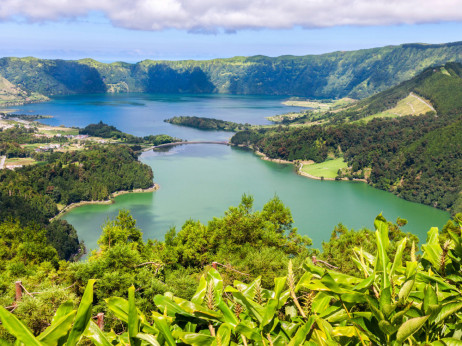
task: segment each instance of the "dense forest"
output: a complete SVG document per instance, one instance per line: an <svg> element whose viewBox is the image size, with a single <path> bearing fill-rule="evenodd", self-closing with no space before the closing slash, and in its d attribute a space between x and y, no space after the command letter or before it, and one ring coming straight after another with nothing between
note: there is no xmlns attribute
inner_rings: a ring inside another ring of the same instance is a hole
<svg viewBox="0 0 462 346"><path fill-rule="evenodd" d="M359 102L359 104L336 113L329 113L325 115L330 121L322 125L304 126L282 126L249 130L238 132L231 140L232 144L250 146L271 158L278 158L292 161L301 160L325 161L329 155L342 156L351 168L350 178L364 178L365 169L372 169L367 181L375 187L392 192L405 199L434 206L443 209L449 209L454 213L462 211L462 200L460 196L462 180L461 134L462 118L462 66L458 64L447 64L443 67L428 69L418 76L389 90ZM431 101L437 112L418 116L406 116L395 118L376 118L366 122L351 121L382 111L393 106L412 91L418 93Z"/></svg>
<svg viewBox="0 0 462 346"><path fill-rule="evenodd" d="M81 201L105 200L115 191L150 187L153 183L153 174L150 167L137 161L137 156L129 147L114 145L112 146L95 146L82 151L60 152L41 154L42 164L27 166L14 170L0 170L0 220L14 220L22 225L29 225L47 230L47 239L54 245L61 257L68 259L79 250L79 243L74 229L64 221L58 220L48 221L58 213L58 207Z"/></svg>
<svg viewBox="0 0 462 346"><path fill-rule="evenodd" d="M460 297L461 233L460 214L440 232L434 227L429 231L426 244L422 245L422 255L417 255L418 239L399 230L407 221L399 218L395 225L379 215L374 222L375 232L366 229L355 232L339 224L321 250L310 249L311 240L297 235L290 212L276 196L259 211L253 210L253 197L244 195L239 206L230 208L222 217L213 219L206 224L191 220L186 222L180 230L171 229L162 241L144 241L135 221L127 211L121 211L115 219L107 221L98 242L100 249L92 253L88 261L72 263L60 261L55 249L48 242L44 233L8 220L0 224L0 267L0 303L8 309L0 308L0 337L7 342L19 341L25 344L41 345L84 342L98 345L127 344L175 345L179 344L198 345L374 345L407 344L457 345L460 341L462 301ZM25 293L19 299L15 291L15 283L21 279L19 288ZM96 325L97 313L104 313L104 325Z"/></svg>
<svg viewBox="0 0 462 346"><path fill-rule="evenodd" d="M47 96L61 94L119 92L182 93L213 93L281 95L300 96L315 98L339 98L343 97L362 98L387 89L414 76L429 66L441 65L449 61L461 61L462 51L462 42L437 45L409 44L346 52L336 52L320 55L268 57L263 56L241 57L203 61L155 61L147 60L134 64L120 62L105 64L89 59L76 61L48 60L33 58L0 58L0 75L15 85L29 92L36 92Z"/></svg>
<svg viewBox="0 0 462 346"><path fill-rule="evenodd" d="M250 128L252 126L249 124L243 124L211 118L191 116L177 116L163 121L171 124L184 126L196 128L204 130L211 130L228 131L235 132L245 130Z"/></svg>

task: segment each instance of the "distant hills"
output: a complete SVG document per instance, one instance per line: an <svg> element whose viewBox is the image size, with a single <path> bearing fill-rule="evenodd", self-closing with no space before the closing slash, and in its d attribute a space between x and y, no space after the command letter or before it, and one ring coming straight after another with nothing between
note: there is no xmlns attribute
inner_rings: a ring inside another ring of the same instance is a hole
<svg viewBox="0 0 462 346"><path fill-rule="evenodd" d="M312 98L339 98L344 97L363 98L384 90L411 78L431 66L441 65L449 61L462 61L462 42L436 45L420 44L410 44L344 52L336 52L320 55L268 57L262 56L240 57L202 61L157 61L147 60L134 64L119 62L108 64L101 63L91 59L85 59L76 61L48 60L33 58L0 58L0 75L16 86L29 92L34 92L49 96L63 94L119 92L184 93L216 93L282 95L300 96Z"/></svg>

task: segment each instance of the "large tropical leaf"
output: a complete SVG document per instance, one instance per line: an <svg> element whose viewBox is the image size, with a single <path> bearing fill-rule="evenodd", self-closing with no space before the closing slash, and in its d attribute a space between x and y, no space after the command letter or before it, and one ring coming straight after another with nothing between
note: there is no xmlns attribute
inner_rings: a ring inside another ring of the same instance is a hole
<svg viewBox="0 0 462 346"><path fill-rule="evenodd" d="M426 316L413 318L408 320L401 325L398 330L396 335L396 339L398 343L402 343L420 329L425 323L430 316L428 315Z"/></svg>
<svg viewBox="0 0 462 346"><path fill-rule="evenodd" d="M139 332L140 322L137 312L135 301L135 287L131 286L128 291L129 304L128 323L128 332L131 346L138 346L141 344L141 340L137 339L136 337Z"/></svg>
<svg viewBox="0 0 462 346"><path fill-rule="evenodd" d="M314 317L310 316L306 322L306 323L301 326L293 337L288 345L291 346L295 346L302 345L305 341L308 334L309 333L314 322Z"/></svg>
<svg viewBox="0 0 462 346"><path fill-rule="evenodd" d="M194 295L191 299L191 302L201 305L203 301L206 293L207 282L206 281L204 275L202 275L197 289Z"/></svg>
<svg viewBox="0 0 462 346"><path fill-rule="evenodd" d="M441 268L441 262L443 251L439 243L439 233L438 228L432 227L427 234L427 240L426 244L422 245L423 254L422 258L430 262L434 268L439 272ZM446 264L450 262L450 258L446 257Z"/></svg>
<svg viewBox="0 0 462 346"><path fill-rule="evenodd" d="M84 334L87 338L88 338L97 346L112 346L111 342L106 336L96 323L92 321L91 320Z"/></svg>
<svg viewBox="0 0 462 346"><path fill-rule="evenodd" d="M25 325L11 313L2 307L0 305L0 319L4 328L10 333L18 339L18 340L26 345L43 345L40 341L36 339L30 329Z"/></svg>
<svg viewBox="0 0 462 346"><path fill-rule="evenodd" d="M36 338L40 341L45 345L57 345L59 340L63 337L67 335L71 329L74 318L76 314L76 311L70 311L67 315L63 316L56 320L54 320L52 324Z"/></svg>
<svg viewBox="0 0 462 346"><path fill-rule="evenodd" d="M114 313L116 317L123 321L123 322L128 323L129 306L129 302L123 298L117 297L112 297L105 300L107 304L109 309ZM143 314L142 315L139 310L137 312L141 322L143 332L150 333L154 334L154 335L158 334L158 330L154 327L149 324Z"/></svg>
<svg viewBox="0 0 462 346"><path fill-rule="evenodd" d="M82 298L76 315L75 320L67 341L67 346L72 346L76 345L86 328L91 318L93 298L93 287L96 280L92 279L88 281L88 282Z"/></svg>
<svg viewBox="0 0 462 346"><path fill-rule="evenodd" d="M157 328L163 336L167 345L172 346L176 345L175 341L170 330L169 326L165 317L161 316L153 316L154 321Z"/></svg>

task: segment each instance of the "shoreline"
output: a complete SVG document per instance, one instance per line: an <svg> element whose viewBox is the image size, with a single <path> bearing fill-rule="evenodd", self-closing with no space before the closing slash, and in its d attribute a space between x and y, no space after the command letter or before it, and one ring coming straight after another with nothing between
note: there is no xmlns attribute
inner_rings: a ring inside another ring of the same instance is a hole
<svg viewBox="0 0 462 346"><path fill-rule="evenodd" d="M335 178L329 178L323 177L325 178L318 177L302 171L303 165L307 164L307 165L315 163L311 160L307 161L301 161L297 168L297 162L280 159L272 159L268 157L263 153L258 151L259 150L254 150L254 153L258 156L263 160L272 162L280 164L293 164L296 168L296 174L307 178L315 180L328 181L337 181ZM353 179L351 180L345 177L338 181L351 181L368 183L365 179Z"/></svg>
<svg viewBox="0 0 462 346"><path fill-rule="evenodd" d="M58 219L65 214L75 208L86 205L101 204L101 205L110 204L115 204L115 198L121 195L132 193L146 193L153 192L159 189L160 187L156 182L151 187L144 189L124 190L117 191L111 194L107 200L86 201L82 201L73 203L66 206L56 215L50 219L50 222L56 219Z"/></svg>
<svg viewBox="0 0 462 346"><path fill-rule="evenodd" d="M47 97L47 99L41 100L13 101L7 101L4 103L0 103L0 110L2 110L2 108L13 107L22 106L30 104L34 104L39 103L49 102L51 99ZM6 109L5 112L7 112L10 110Z"/></svg>

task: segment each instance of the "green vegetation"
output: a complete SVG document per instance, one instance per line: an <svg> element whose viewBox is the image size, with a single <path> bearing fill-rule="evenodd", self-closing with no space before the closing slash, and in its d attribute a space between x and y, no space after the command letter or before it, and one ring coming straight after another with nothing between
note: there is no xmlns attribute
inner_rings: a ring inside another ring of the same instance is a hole
<svg viewBox="0 0 462 346"><path fill-rule="evenodd" d="M190 220L178 231L172 229L166 234L164 242L150 240L145 243L135 221L127 211L121 211L116 219L105 223L99 243L100 251L93 252L88 261L73 263L58 261L57 251L51 246L46 253L43 243L50 244L46 232L37 232L37 237L27 237L28 228L17 223L0 223L8 232L0 232L0 266L11 269L1 271L0 300L8 307L12 291L11 283L20 279L30 292L56 291L65 288L80 296L89 278L97 278L101 284L95 287L96 309L107 312L104 299L116 295L125 295L128 288L135 282L141 287L139 307L146 312L155 307L151 297L156 294L163 294L168 291L185 298L191 298L196 288L198 278L203 271L203 267L214 260L223 264L224 282L231 283L234 279L247 280L255 278L262 272L267 276L261 283L266 287L272 286L273 278L283 274L290 258L298 264L297 258L304 258L316 252L307 248L311 243L310 239L298 235L293 227L291 213L278 198L274 198L265 205L261 211L253 211L253 198L244 195L239 207L231 207L222 218L215 218L206 225ZM106 324L119 330L120 325L110 314ZM13 236L21 239L14 247L8 248ZM28 239L27 247L23 248L20 242ZM52 314L44 314L41 320L51 318ZM16 246L23 251L15 255ZM18 309L24 303L19 301ZM29 260L22 261L25 255ZM41 324L44 328L47 322Z"/></svg>
<svg viewBox="0 0 462 346"><path fill-rule="evenodd" d="M341 158L338 158L329 160L316 164L303 164L302 171L311 175L319 178L324 177L324 178L333 179L337 177L339 170L344 169L342 168L347 168L347 163Z"/></svg>
<svg viewBox="0 0 462 346"><path fill-rule="evenodd" d="M121 141L126 143L133 144L139 144L152 145L154 146L167 143L177 142L183 140L163 134L159 135L151 135L143 137L137 137L130 134L125 133L119 130L115 127L104 123L101 121L97 124L91 124L82 129L79 129L79 133L95 137L108 138Z"/></svg>
<svg viewBox="0 0 462 346"><path fill-rule="evenodd" d="M241 124L233 122L210 118L190 116L179 116L168 119L165 119L164 121L171 124L190 127L196 128L204 130L210 130L229 131L234 132L244 130L249 128L252 126L249 124Z"/></svg>
<svg viewBox="0 0 462 346"><path fill-rule="evenodd" d="M362 100L353 106L335 113L326 113L325 117L330 118L334 121L357 120L369 116L373 116L385 112L393 113L392 109L398 107L399 103L410 95L415 97L419 97L433 106L437 114L446 115L460 114L462 109L461 101L462 91L462 65L457 63L448 63L443 66L428 68L418 75L413 78L383 92ZM404 115L407 113L402 109L398 111L398 115ZM408 114L426 114L424 113L412 112L412 107Z"/></svg>
<svg viewBox="0 0 462 346"><path fill-rule="evenodd" d="M462 211L462 199L459 194L462 189L461 153L462 99L462 64L449 63L442 67L428 69L411 80L338 111L324 113L321 117L324 122L321 126L309 122L307 126L281 126L248 130L239 132L231 138L231 143L251 147L274 159L294 160L312 160L319 164L325 161L329 156L342 157L351 169L342 171L341 177L365 179L375 187L392 192L406 199L448 210L454 213ZM412 93L420 95L431 102L437 112L438 116L433 112L418 116L401 116L393 119L376 117L378 113L394 109ZM370 171L370 176L364 173Z"/></svg>
<svg viewBox="0 0 462 346"><path fill-rule="evenodd" d="M69 262L82 247L72 226L61 219L50 221L60 207L74 202L106 199L115 191L150 187L153 177L151 169L136 160L140 147L177 140L166 135L134 137L102 122L87 126L81 133L114 140L115 144L89 145L81 151L35 153L36 145L51 139L31 128L14 127L0 131L0 154L16 159L39 161L43 164L0 172L0 342L29 345L80 344L114 345L177 344L204 345L460 345L462 337L462 235L462 214L457 214L441 231L432 227L419 256L418 239L401 231L407 220L398 218L395 225L379 214L374 223L375 230L349 230L339 223L321 250L311 249L311 239L298 235L290 212L276 196L255 212L252 197L244 195L240 204L205 224L191 219L179 229L171 228L162 240L145 240L128 210L103 225L98 247L85 262ZM386 91L342 108L307 114L304 120L324 122L320 124L246 129L233 136L232 144L249 146L275 159L316 161L306 168L350 178L366 178L370 184L405 198L456 212L462 210L461 184L462 174L462 66L455 63L425 69L430 63L460 58L461 43L442 45L407 45L354 52L334 53L316 57L240 58L202 62L187 61L158 63L147 61L134 65L121 63L103 64L87 59L76 62L8 58L0 59L0 73L22 87L48 94L115 91L216 92L283 94L330 97L368 95L424 69L421 74ZM437 112L405 117L406 106L419 112L415 95L429 101ZM184 117L182 121L217 128L237 125L219 120ZM98 313L105 313L105 326L100 330L91 317ZM389 112L402 115L392 119L380 117ZM13 284L26 295L18 298ZM65 136L54 136L53 140L67 142ZM403 62L402 53L410 58Z"/></svg>
<svg viewBox="0 0 462 346"><path fill-rule="evenodd" d="M19 87L14 85L0 75L0 107L5 107L9 106L25 104L26 103L41 102L49 100L48 98L35 92L28 92L24 90Z"/></svg>
<svg viewBox="0 0 462 346"><path fill-rule="evenodd" d="M137 157L129 147L117 146L96 146L87 150L62 153L44 153L36 154L46 161L41 165L27 166L13 171L6 169L0 171L0 220L14 219L19 221L23 225L33 224L47 230L48 239L58 251L61 258L68 259L79 251L80 247L74 228L63 221L57 220L50 223L49 219L58 214L58 205L66 205L81 201L105 200L115 191L150 187L153 183L153 176L150 167L137 161Z"/></svg>
<svg viewBox="0 0 462 346"><path fill-rule="evenodd" d="M379 113L368 116L357 121L369 121L374 118L381 117L391 117L391 118L409 115L416 115L416 116L429 113L435 111L430 102L412 93L410 93L407 97L399 101L396 106L392 108Z"/></svg>
<svg viewBox="0 0 462 346"><path fill-rule="evenodd" d="M41 136L36 128L31 127L27 128L18 125L4 130L0 128L0 156L3 155L10 159L31 157L40 159L40 155L37 155L34 149L50 142L61 144L68 143L68 138L61 136L56 136L57 134L50 135L50 137L46 136Z"/></svg>
<svg viewBox="0 0 462 346"><path fill-rule="evenodd" d="M31 114L21 114L0 112L0 118L5 119L11 119L13 120L18 119L28 121L33 121L41 119L46 119L53 118L53 117L49 115Z"/></svg>
<svg viewBox="0 0 462 346"><path fill-rule="evenodd" d="M400 218L396 227L379 215L374 222L375 232L365 230L354 235L340 226L333 232L333 242L324 258L345 259L344 248L352 254L350 262L356 268L353 275L350 269L342 271L326 261L308 257L306 251L287 257L279 275L268 280L267 263L254 275L247 276L233 266L214 262L216 269L206 265L208 261L190 268L199 268L193 287L185 285L176 294L168 290L168 272L176 271L176 281L181 280L179 269L169 264L152 261L139 264L141 254L156 256L152 249L172 246L178 247L179 243L166 244L176 237L167 234L165 243L143 243L140 232L134 228L134 222L127 213L121 213L117 219L107 224L100 240L101 250L91 261L65 266L61 264L60 273L85 272L84 268L100 268L104 278L80 281L80 304L74 308L75 300L64 301L55 287L51 296L59 307L54 314L43 304L34 306L30 315L24 314L23 306L32 307L33 297L16 302L14 314L1 307L2 337L20 344L48 345L60 344L91 343L97 345L175 345L179 344L194 345L406 345L424 344L433 345L458 345L461 341L462 300L460 296L461 280L460 270L462 254L461 222L458 218L448 224L440 234L436 228L429 230L427 241L422 247L422 258L416 258L416 240L400 233L399 226L406 223ZM287 227L287 212L276 198L260 212L248 214L251 200L245 195L240 206L229 210L223 219L214 219L212 223L226 221L232 231L244 236L247 232L232 220L250 221L259 215L268 221L276 206L278 211L273 235ZM280 236L281 246L257 237L247 244L258 248L262 245L284 249L290 241L290 236ZM90 317L101 311L106 311L105 325L100 328ZM228 240L221 238L222 244L238 245L241 239L239 235ZM201 247L204 242L191 236L189 244ZM241 276L232 282L228 276L230 272ZM164 287L159 282L156 289L151 289L153 282L165 280ZM115 291L109 289L115 282L120 283ZM252 222L248 231L260 228ZM131 276L121 275L133 267ZM255 248L250 257L260 256ZM41 320L34 317L43 312Z"/></svg>
<svg viewBox="0 0 462 346"><path fill-rule="evenodd" d="M450 61L461 61L462 44L458 42L439 45L409 44L346 52L335 52L321 55L268 57L263 56L241 57L203 61L155 61L147 60L134 64L120 63L104 64L87 58L78 61L48 60L33 58L0 58L0 74L14 84L26 90L46 95L109 92L194 93L209 93L213 92L237 94L254 94L299 96L312 98L337 99L348 96L357 99L366 97L409 79L430 66L440 65Z"/></svg>

